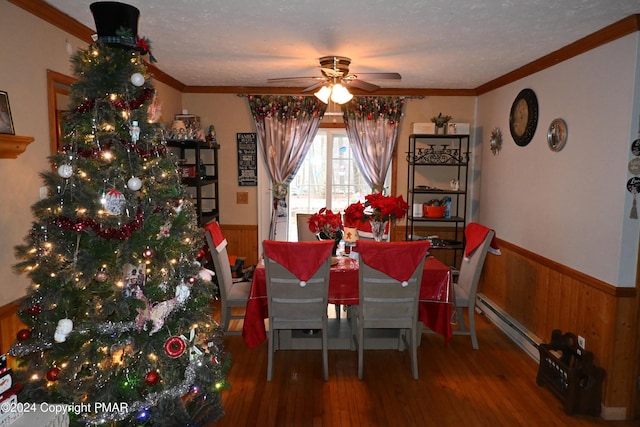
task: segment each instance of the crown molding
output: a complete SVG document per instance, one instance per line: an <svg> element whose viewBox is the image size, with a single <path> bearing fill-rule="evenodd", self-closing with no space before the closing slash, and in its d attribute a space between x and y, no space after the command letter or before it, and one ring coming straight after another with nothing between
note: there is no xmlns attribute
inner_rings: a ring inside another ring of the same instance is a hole
<svg viewBox="0 0 640 427"><path fill-rule="evenodd" d="M553 52L550 53L534 61L480 86L475 89L478 95L486 93L548 68L586 52L635 32L640 31L640 14L635 14L627 17Z"/></svg>
<svg viewBox="0 0 640 427"><path fill-rule="evenodd" d="M627 17L579 40L542 57L504 75L472 89L388 88L383 88L371 93L349 89L356 95L441 96L477 96L491 91L550 67L593 49L640 30L640 14L635 14ZM93 43L91 36L95 31L84 25L42 0L8 0L13 4L44 20L70 34L89 43ZM151 64L145 64L155 79L183 93L245 93L268 94L301 94L304 88L294 87L254 87L232 86L187 86Z"/></svg>

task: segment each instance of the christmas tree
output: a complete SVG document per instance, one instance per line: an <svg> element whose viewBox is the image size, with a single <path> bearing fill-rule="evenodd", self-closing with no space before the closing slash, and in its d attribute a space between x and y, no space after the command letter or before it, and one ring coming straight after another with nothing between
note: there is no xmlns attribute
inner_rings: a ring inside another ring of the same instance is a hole
<svg viewBox="0 0 640 427"><path fill-rule="evenodd" d="M196 225L195 209L178 176L175 158L166 145L161 125L150 120L156 94L142 56L149 54L149 41L137 36L138 9L121 3L101 2L91 5L99 36L96 42L72 56L73 72L78 81L71 86L70 109L63 122L63 148L51 158L52 170L41 173L49 195L33 205L34 223L23 244L16 248L16 270L27 275L32 283L23 299L19 317L29 327L21 330L9 353L19 358L15 375L23 385L19 401L70 404L72 425L200 426L223 416L220 397L229 360L222 347L222 330L211 317L215 286L199 262L204 233Z"/></svg>

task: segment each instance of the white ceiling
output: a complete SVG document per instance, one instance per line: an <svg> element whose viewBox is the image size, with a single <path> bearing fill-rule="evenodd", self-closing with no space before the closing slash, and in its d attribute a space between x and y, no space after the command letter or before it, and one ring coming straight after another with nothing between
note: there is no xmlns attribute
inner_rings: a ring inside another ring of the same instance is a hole
<svg viewBox="0 0 640 427"><path fill-rule="evenodd" d="M640 13L640 0L129 0L125 2L140 8L138 35L151 39L153 52L159 69L188 86L269 86L267 78L319 76L318 57L330 55L352 57L351 72L398 72L403 76L401 81L371 80L380 87L473 89L630 15ZM53 6L92 29L95 25L89 6L92 0L46 0Z"/></svg>

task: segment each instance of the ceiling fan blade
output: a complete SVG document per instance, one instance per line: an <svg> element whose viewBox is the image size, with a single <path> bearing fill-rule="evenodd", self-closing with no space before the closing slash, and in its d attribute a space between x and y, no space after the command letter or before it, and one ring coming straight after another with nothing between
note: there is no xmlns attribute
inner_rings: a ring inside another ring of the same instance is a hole
<svg viewBox="0 0 640 427"><path fill-rule="evenodd" d="M320 81L302 90L303 93L313 91L318 88L324 85L325 85L325 81Z"/></svg>
<svg viewBox="0 0 640 427"><path fill-rule="evenodd" d="M303 80L315 80L324 79L321 77L312 77L306 76L308 77L296 77L276 78L272 78L268 79L269 84L270 83L285 82L296 80L298 81Z"/></svg>
<svg viewBox="0 0 640 427"><path fill-rule="evenodd" d="M365 81L357 79L352 79L354 80L345 81L345 83L349 86L351 86L368 92L372 92L375 91L380 88L380 87L374 84L369 83Z"/></svg>
<svg viewBox="0 0 640 427"><path fill-rule="evenodd" d="M398 73L354 73L357 77L362 76L366 77L368 79L380 79L382 80L387 79L400 80L402 76Z"/></svg>

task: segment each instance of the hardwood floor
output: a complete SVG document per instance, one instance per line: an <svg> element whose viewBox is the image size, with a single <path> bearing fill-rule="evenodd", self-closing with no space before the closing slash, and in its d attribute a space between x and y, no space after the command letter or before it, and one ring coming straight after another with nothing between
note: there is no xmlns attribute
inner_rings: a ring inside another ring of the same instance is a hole
<svg viewBox="0 0 640 427"><path fill-rule="evenodd" d="M589 416L569 416L564 413L561 402L547 389L536 384L537 363L522 351L481 314L477 318L480 349L473 351L469 336L454 336L446 347L440 335L424 334L418 352L420 380L412 380L408 353L391 350L366 350L364 358L364 380L357 380L357 353L347 350L329 351L329 381L323 381L321 352L314 350L284 350L275 352L273 382L266 382L267 342L254 349L248 349L240 336L225 337L226 351L231 355L232 365L227 377L232 389L221 392L226 416L211 426L345 427L358 426L569 426L639 426L638 422L607 421ZM240 321L232 326L241 328Z"/></svg>

